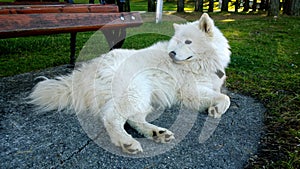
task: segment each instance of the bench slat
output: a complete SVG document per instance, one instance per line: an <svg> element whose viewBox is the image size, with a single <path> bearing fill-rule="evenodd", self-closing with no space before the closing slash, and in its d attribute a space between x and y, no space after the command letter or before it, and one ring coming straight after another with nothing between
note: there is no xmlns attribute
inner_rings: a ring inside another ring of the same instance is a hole
<svg viewBox="0 0 300 169"><path fill-rule="evenodd" d="M9 5L51 5L64 4L68 4L65 2L42 2L38 1L40 2L23 1L24 2L0 2L0 6Z"/></svg>
<svg viewBox="0 0 300 169"><path fill-rule="evenodd" d="M34 5L30 6L4 6L0 7L0 14L23 14L42 13L117 13L119 12L118 7L117 5Z"/></svg>
<svg viewBox="0 0 300 169"><path fill-rule="evenodd" d="M138 26L142 24L142 20L139 13L134 12L126 13L64 13L30 14L20 14L0 15L0 38L8 38L24 36L39 35L61 33L79 32L86 31L92 31L100 29L100 28L105 29L120 28L133 27Z"/></svg>

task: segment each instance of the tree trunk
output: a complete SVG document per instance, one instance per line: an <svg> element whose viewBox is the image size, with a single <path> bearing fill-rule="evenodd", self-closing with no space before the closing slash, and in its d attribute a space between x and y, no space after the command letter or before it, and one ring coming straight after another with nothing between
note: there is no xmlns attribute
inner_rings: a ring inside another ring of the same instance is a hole
<svg viewBox="0 0 300 169"><path fill-rule="evenodd" d="M214 4L214 0L209 0L209 7L208 12L213 12Z"/></svg>
<svg viewBox="0 0 300 169"><path fill-rule="evenodd" d="M195 0L195 11L198 12L203 12L203 0Z"/></svg>
<svg viewBox="0 0 300 169"><path fill-rule="evenodd" d="M265 5L266 7L266 0L261 0L260 7L259 9L261 10L265 10L266 9Z"/></svg>
<svg viewBox="0 0 300 169"><path fill-rule="evenodd" d="M250 7L249 6L249 0L244 0L244 4L243 5L244 9L243 10L244 12L248 12Z"/></svg>
<svg viewBox="0 0 300 169"><path fill-rule="evenodd" d="M235 12L238 13L238 9L240 8L240 0L236 0L235 5Z"/></svg>
<svg viewBox="0 0 300 169"><path fill-rule="evenodd" d="M156 10L156 5L155 0L148 0L148 12L155 12Z"/></svg>
<svg viewBox="0 0 300 169"><path fill-rule="evenodd" d="M290 15L291 9L292 0L285 0L285 1L283 5L283 13L289 15Z"/></svg>
<svg viewBox="0 0 300 169"><path fill-rule="evenodd" d="M270 0L266 0L265 7L265 9L267 12L270 6Z"/></svg>
<svg viewBox="0 0 300 169"><path fill-rule="evenodd" d="M221 11L224 12L228 12L228 0L222 0L222 4Z"/></svg>
<svg viewBox="0 0 300 169"><path fill-rule="evenodd" d="M270 0L270 5L268 11L268 16L278 16L279 14L279 4L280 0Z"/></svg>
<svg viewBox="0 0 300 169"><path fill-rule="evenodd" d="M178 0L177 3L177 12L184 12L184 0Z"/></svg>
<svg viewBox="0 0 300 169"><path fill-rule="evenodd" d="M252 9L254 13L257 9L257 0L253 0L253 2Z"/></svg>
<svg viewBox="0 0 300 169"><path fill-rule="evenodd" d="M300 1L298 0L286 0L284 3L283 9L285 14L289 15L300 16Z"/></svg>
<svg viewBox="0 0 300 169"><path fill-rule="evenodd" d="M291 9L291 15L296 16L300 16L300 1L298 0L291 0L293 1Z"/></svg>

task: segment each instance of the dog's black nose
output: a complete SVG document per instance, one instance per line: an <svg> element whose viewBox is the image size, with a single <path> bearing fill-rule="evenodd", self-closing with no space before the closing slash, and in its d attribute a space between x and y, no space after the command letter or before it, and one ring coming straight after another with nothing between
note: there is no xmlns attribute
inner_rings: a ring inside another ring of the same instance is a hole
<svg viewBox="0 0 300 169"><path fill-rule="evenodd" d="M171 51L170 53L169 51L169 55L172 59L176 56L176 52L175 51Z"/></svg>

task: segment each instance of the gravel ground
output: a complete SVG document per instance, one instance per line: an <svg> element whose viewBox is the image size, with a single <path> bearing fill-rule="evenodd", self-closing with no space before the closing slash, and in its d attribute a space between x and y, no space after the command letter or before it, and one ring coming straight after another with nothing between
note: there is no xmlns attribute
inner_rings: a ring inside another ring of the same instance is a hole
<svg viewBox="0 0 300 169"><path fill-rule="evenodd" d="M53 77L60 74L65 74L69 71L66 66L61 66L37 72L28 73L11 77L0 78L0 158L0 168L40 168L135 168L139 169L144 168L190 168L213 169L240 169L246 164L251 155L256 153L259 143L260 138L263 133L263 113L265 110L263 106L252 98L228 91L228 95L231 97L232 105L225 115L218 121L209 119L205 113L199 113L192 124L191 129L180 142L176 142L169 151L155 156L145 157L138 156L130 157L123 156L122 153L111 153L109 147L112 147L109 141L99 146L99 142L90 139L76 116L62 112L52 112L42 113L34 111L34 108L26 103L24 98L29 94L32 88L37 82L36 77L41 76ZM162 113L153 123L166 127L171 126L178 114L174 113L170 117L169 115L176 110L176 107ZM219 123L215 128L208 128L210 135L206 137L202 132L206 125L212 123ZM128 127L128 131L138 138L138 134ZM165 144L161 144L157 147L168 146ZM147 145L141 145L147 148Z"/></svg>

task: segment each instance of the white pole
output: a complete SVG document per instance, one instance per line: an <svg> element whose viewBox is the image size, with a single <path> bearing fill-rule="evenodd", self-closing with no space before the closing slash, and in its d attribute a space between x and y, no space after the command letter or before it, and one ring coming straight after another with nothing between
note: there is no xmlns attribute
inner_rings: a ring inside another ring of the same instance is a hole
<svg viewBox="0 0 300 169"><path fill-rule="evenodd" d="M156 23L158 23L162 22L162 16L163 4L163 0L157 0L156 13Z"/></svg>

